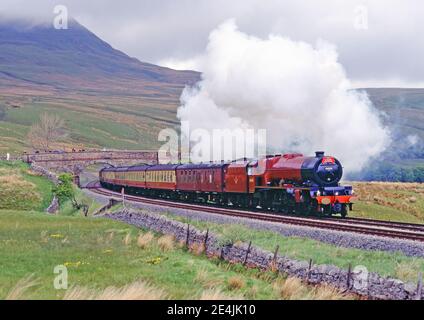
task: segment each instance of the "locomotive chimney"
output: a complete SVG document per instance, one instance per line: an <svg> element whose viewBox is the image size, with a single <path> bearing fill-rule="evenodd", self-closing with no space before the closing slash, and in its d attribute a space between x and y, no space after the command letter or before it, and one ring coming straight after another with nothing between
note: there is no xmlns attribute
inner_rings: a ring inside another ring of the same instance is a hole
<svg viewBox="0 0 424 320"><path fill-rule="evenodd" d="M316 151L315 153L317 158L322 158L324 155L324 151Z"/></svg>

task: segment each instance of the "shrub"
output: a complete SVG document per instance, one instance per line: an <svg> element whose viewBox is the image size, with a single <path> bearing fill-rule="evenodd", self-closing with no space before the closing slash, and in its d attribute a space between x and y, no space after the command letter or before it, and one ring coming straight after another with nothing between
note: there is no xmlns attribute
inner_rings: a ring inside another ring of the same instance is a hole
<svg viewBox="0 0 424 320"><path fill-rule="evenodd" d="M149 232L148 232L144 234L140 234L137 240L137 244L140 248L144 249L150 246L151 243L154 238L154 237L153 233Z"/></svg>
<svg viewBox="0 0 424 320"><path fill-rule="evenodd" d="M277 280L274 284L274 288L277 292L280 297L285 300L297 300L303 298L305 298L306 292L306 286L302 284L301 280L297 278L293 277L290 277L284 280Z"/></svg>
<svg viewBox="0 0 424 320"><path fill-rule="evenodd" d="M233 276L228 279L228 287L233 290L234 289L239 289L243 288L245 284L243 279L239 276Z"/></svg>
<svg viewBox="0 0 424 320"><path fill-rule="evenodd" d="M174 247L174 237L170 235L164 235L158 239L158 244L161 250L164 251L172 250Z"/></svg>

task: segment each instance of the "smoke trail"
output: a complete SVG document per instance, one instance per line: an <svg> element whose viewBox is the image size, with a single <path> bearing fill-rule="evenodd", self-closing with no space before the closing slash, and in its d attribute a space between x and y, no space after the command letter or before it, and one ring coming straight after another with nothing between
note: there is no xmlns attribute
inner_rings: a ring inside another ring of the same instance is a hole
<svg viewBox="0 0 424 320"><path fill-rule="evenodd" d="M388 130L383 127L377 114L366 94L349 90L350 84L341 65L337 60L337 53L333 46L320 40L315 47L303 42L298 42L276 35L271 35L265 40L239 32L234 21L230 20L222 24L210 34L206 51L199 61L199 68L203 72L201 81L193 88L186 88L181 97L181 106L177 113L181 121L189 121L191 127L209 130L217 128L267 128L267 143L274 151L285 152L295 151L310 155L316 150L325 150L327 154L332 154L340 159L348 171L355 171L361 169L369 159L380 154L390 142Z"/></svg>

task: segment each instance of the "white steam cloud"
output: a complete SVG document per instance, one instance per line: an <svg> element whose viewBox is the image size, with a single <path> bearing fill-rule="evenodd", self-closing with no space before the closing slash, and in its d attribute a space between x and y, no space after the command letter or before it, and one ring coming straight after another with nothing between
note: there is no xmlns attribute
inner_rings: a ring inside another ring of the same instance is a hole
<svg viewBox="0 0 424 320"><path fill-rule="evenodd" d="M278 35L271 35L265 40L240 32L232 19L221 25L210 34L206 52L198 60L198 67L203 72L202 79L196 87L185 89L181 97L181 106L178 111L179 120L189 122L191 129L196 128L211 130L218 128L246 128L267 129L267 147L277 152L301 152L311 156L315 150L322 150L339 158L347 171L353 172L362 168L370 158L378 155L390 144L389 131L384 127L366 94L349 90L350 84L341 65L337 60L337 52L333 46L320 40L315 47L307 43L294 41Z"/></svg>

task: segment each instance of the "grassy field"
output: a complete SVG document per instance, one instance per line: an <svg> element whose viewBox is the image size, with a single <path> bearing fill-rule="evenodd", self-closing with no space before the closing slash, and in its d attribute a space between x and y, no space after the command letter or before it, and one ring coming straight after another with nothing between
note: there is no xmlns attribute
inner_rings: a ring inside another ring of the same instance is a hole
<svg viewBox="0 0 424 320"><path fill-rule="evenodd" d="M188 220L164 210L164 214L183 222L191 224L203 230L208 229L220 235L224 239L247 242L251 240L253 244L268 250L273 251L278 244L280 248L280 253L296 259L307 260L312 259L317 264L333 264L346 269L349 264L366 266L368 270L409 281L416 281L419 272L424 272L424 259L407 257L399 253L390 253L343 248L304 238L284 237L273 232L253 230L241 225L226 225L195 220ZM352 217L359 217L419 223L424 223L424 184L415 183L350 182L345 183L353 185L356 196L354 210L348 214Z"/></svg>
<svg viewBox="0 0 424 320"><path fill-rule="evenodd" d="M286 279L274 273L245 268L240 265L229 264L218 259L207 259L198 249L188 250L168 236L161 236L118 222L101 218L85 217L71 206L69 202L65 203L57 215L50 215L43 212L52 198L52 184L44 178L31 171L28 166L19 162L0 162L0 299L90 299L99 298L152 299L299 299L352 299L326 286L314 287L307 286L296 279ZM59 265L67 266L69 286L68 290L58 290L53 287L54 268ZM101 206L81 192L77 190L77 200L89 204L91 213Z"/></svg>
<svg viewBox="0 0 424 320"><path fill-rule="evenodd" d="M29 169L29 166L21 162L12 162L0 161L0 209L40 210L44 210L49 205L52 198L51 189L53 185L47 180Z"/></svg>
<svg viewBox="0 0 424 320"><path fill-rule="evenodd" d="M388 220L420 223L424 223L424 184L416 183L400 183L378 182L355 182L353 183L346 183L353 185L357 197L354 206L354 210L350 212L350 216L355 217L361 217Z"/></svg>
<svg viewBox="0 0 424 320"><path fill-rule="evenodd" d="M0 210L0 262L2 269L0 276L0 298L41 299L59 299L64 298L83 299L95 296L99 297L152 298L198 299L202 298L275 299L306 298L310 299L327 298L348 298L327 287L308 287L293 279L285 279L270 272L264 272L222 262L217 259L209 260L197 252L190 252L168 237L161 237L115 221L77 216L52 216L41 213L33 213L5 210ZM65 265L68 269L69 290L56 290L53 286L54 275L53 270L56 265Z"/></svg>
<svg viewBox="0 0 424 320"><path fill-rule="evenodd" d="M157 140L158 133L161 129L176 126L175 109L177 102L177 97L162 100L146 97L94 97L76 94L69 97L54 98L41 96L36 98L25 96L17 97L13 95L0 95L0 138L0 153L17 153L30 149L26 138L31 125L37 122L43 113L56 114L64 119L67 133L66 139L57 143L56 148L103 148L130 149L156 149L161 145ZM15 104L19 107L10 107Z"/></svg>
<svg viewBox="0 0 424 320"><path fill-rule="evenodd" d="M199 229L204 230L208 229L218 235L225 242L230 241L234 243L239 241L244 242L252 241L252 244L272 252L279 246L279 254L300 260L309 261L311 258L315 264L332 264L347 269L350 263L353 266L361 265L366 267L370 271L379 273L383 275L396 277L403 280L415 282L419 272L424 272L424 259L420 258L408 257L400 253L393 253L378 251L370 251L340 247L306 238L296 237L286 237L274 232L261 230L255 230L240 224L224 224L208 222L196 219L189 219L164 211L164 215L185 223L189 223Z"/></svg>

